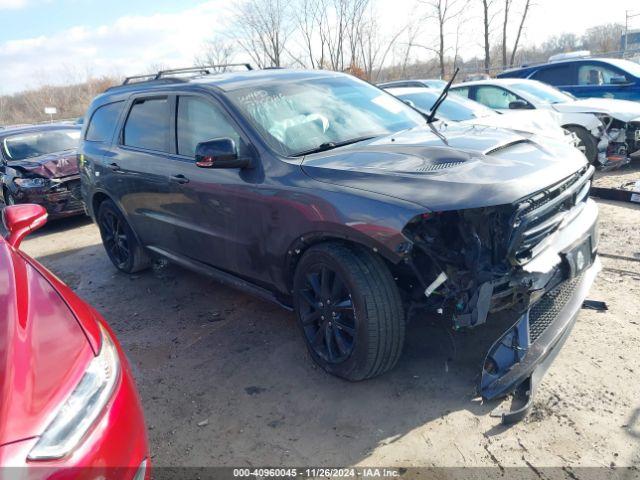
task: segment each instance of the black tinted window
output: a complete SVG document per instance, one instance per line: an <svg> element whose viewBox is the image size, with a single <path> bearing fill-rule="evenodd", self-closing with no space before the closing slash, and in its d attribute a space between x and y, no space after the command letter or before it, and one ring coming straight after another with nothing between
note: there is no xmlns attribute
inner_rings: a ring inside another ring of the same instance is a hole
<svg viewBox="0 0 640 480"><path fill-rule="evenodd" d="M565 85L573 85L575 82L572 74L573 70L572 65L559 65L551 67L544 68L535 73L531 78L554 86Z"/></svg>
<svg viewBox="0 0 640 480"><path fill-rule="evenodd" d="M196 97L182 96L178 100L177 135L178 151L179 155L194 156L197 143L224 137L233 139L240 148L239 136L224 113L218 107L203 99Z"/></svg>
<svg viewBox="0 0 640 480"><path fill-rule="evenodd" d="M114 129L120 113L123 103L124 102L117 102L102 106L95 110L92 116L86 132L86 140L99 142L110 141L113 135Z"/></svg>
<svg viewBox="0 0 640 480"><path fill-rule="evenodd" d="M170 110L170 104L168 98L137 99L131 109L124 128L123 141L124 145L158 151L169 151L170 137L170 125L171 121Z"/></svg>

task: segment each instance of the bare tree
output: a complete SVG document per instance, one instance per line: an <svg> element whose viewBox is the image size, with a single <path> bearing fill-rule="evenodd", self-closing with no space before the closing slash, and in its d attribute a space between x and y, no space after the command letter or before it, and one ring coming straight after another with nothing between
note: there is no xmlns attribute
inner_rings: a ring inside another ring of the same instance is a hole
<svg viewBox="0 0 640 480"><path fill-rule="evenodd" d="M451 19L458 16L469 1L457 0L420 0L420 2L427 7L427 14L425 19L435 18L438 24L438 39L437 43L438 47L434 48L423 44L417 44L415 45L437 53L440 69L440 77L444 79L446 74L445 67L445 54L447 49L445 43L446 29Z"/></svg>
<svg viewBox="0 0 640 480"><path fill-rule="evenodd" d="M484 70L486 74L490 73L491 64L490 39L490 27L495 14L492 15L490 11L494 0L482 0L483 25L484 55Z"/></svg>
<svg viewBox="0 0 640 480"><path fill-rule="evenodd" d="M322 68L325 62L325 42L321 34L323 25L325 21L327 8L326 4L326 0L299 0L295 13L296 24L306 56L308 60L308 64L301 62L302 64L310 66L310 68Z"/></svg>
<svg viewBox="0 0 640 480"><path fill-rule="evenodd" d="M360 66L363 71L365 78L370 81L377 81L381 71L385 64L387 58L398 39L404 32L408 26L401 27L392 37L387 39L383 38L380 33L381 29L375 14L371 11L368 16L362 20L358 31L351 42L355 43L359 51L351 54L352 60L350 67L352 68ZM359 55L360 65L355 62Z"/></svg>
<svg viewBox="0 0 640 480"><path fill-rule="evenodd" d="M195 65L200 66L226 65L232 63L233 63L236 52L236 49L234 45L228 38L218 35L206 43L202 53L195 58ZM215 69L217 71L222 72L227 71L227 68L223 66Z"/></svg>
<svg viewBox="0 0 640 480"><path fill-rule="evenodd" d="M508 48L507 41L507 31L509 23L509 11L511 6L512 0L504 0L504 4L503 13L504 13L502 30L502 68L506 67L507 63L507 52ZM526 16L526 10L525 13Z"/></svg>
<svg viewBox="0 0 640 480"><path fill-rule="evenodd" d="M525 24L529 10L532 5L531 0L525 0L525 5L522 14L517 33L513 48L511 54L509 65L511 67L513 67L523 28Z"/></svg>
<svg viewBox="0 0 640 480"><path fill-rule="evenodd" d="M624 32L624 26L620 24L604 24L587 29L585 33L582 37L582 47L597 52L611 52L620 50L620 39Z"/></svg>
<svg viewBox="0 0 640 480"><path fill-rule="evenodd" d="M232 37L246 54L261 68L272 66L279 67L283 64L286 43L292 28L285 0L244 0L237 7L237 12L232 25Z"/></svg>

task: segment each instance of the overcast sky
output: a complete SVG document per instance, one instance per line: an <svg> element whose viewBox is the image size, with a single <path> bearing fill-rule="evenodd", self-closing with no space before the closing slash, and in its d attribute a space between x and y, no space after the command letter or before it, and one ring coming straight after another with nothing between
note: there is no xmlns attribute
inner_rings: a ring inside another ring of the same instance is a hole
<svg viewBox="0 0 640 480"><path fill-rule="evenodd" d="M0 63L2 67L0 79L0 93L10 93L50 82L57 83L83 79L88 74L133 74L145 71L153 64L176 66L189 66L204 44L228 19L235 0L0 0ZM640 1L630 0L535 0L523 40L525 44L539 44L551 35L566 32L581 34L587 27L610 22L624 23L626 9L640 13ZM406 23L413 0L376 0L386 28L391 31ZM481 54L478 17L466 23L462 53L467 58ZM640 16L632 20L631 27L640 28ZM424 51L425 59L432 55Z"/></svg>

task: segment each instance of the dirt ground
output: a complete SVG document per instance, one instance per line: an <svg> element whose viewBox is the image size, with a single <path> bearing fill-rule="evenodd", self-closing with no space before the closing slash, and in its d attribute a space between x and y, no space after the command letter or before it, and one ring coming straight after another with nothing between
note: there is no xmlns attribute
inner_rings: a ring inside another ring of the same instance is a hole
<svg viewBox="0 0 640 480"><path fill-rule="evenodd" d="M451 340L449 333L423 320L411 323L404 355L396 369L377 379L353 384L332 377L315 367L305 349L291 313L218 284L207 278L169 264L130 277L115 271L104 252L95 226L86 218L53 222L24 242L24 250L66 281L79 295L96 307L113 326L131 361L142 398L155 466L307 466L452 466L527 467L534 472L541 467L594 467L640 466L640 206L600 201L603 269L588 298L607 301L608 312L582 311L574 332L540 386L530 419L507 429L488 414L497 404L483 404L474 398L474 386L484 348L498 335L486 328ZM605 175L608 184L640 177L640 168Z"/></svg>

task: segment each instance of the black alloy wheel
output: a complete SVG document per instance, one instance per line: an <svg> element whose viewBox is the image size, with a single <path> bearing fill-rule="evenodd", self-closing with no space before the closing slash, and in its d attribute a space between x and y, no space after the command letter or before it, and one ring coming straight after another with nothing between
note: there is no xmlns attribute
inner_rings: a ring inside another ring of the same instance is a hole
<svg viewBox="0 0 640 480"><path fill-rule="evenodd" d="M314 269L306 273L303 287L300 292L301 303L300 308L300 317L304 333L309 345L317 355L325 361L333 364L340 363L347 359L353 351L356 340L356 314L351 295L340 275L329 266L320 264Z"/></svg>
<svg viewBox="0 0 640 480"><path fill-rule="evenodd" d="M104 246L110 258L116 267L120 269L125 269L130 260L131 253L127 237L122 222L114 212L110 211L106 211L100 217L100 227L102 234Z"/></svg>
<svg viewBox="0 0 640 480"><path fill-rule="evenodd" d="M296 267L293 283L293 298L297 319L311 358L328 373L352 381L359 381L380 375L393 368L401 354L404 341L405 325L404 310L399 290L390 270L381 257L361 246L336 242L327 242L311 246L302 256Z"/></svg>
<svg viewBox="0 0 640 480"><path fill-rule="evenodd" d="M150 260L147 254L138 241L126 219L111 200L105 200L99 205L97 217L97 223L99 227L104 247L111 261L116 268L126 273L133 273L148 268L150 264Z"/></svg>

